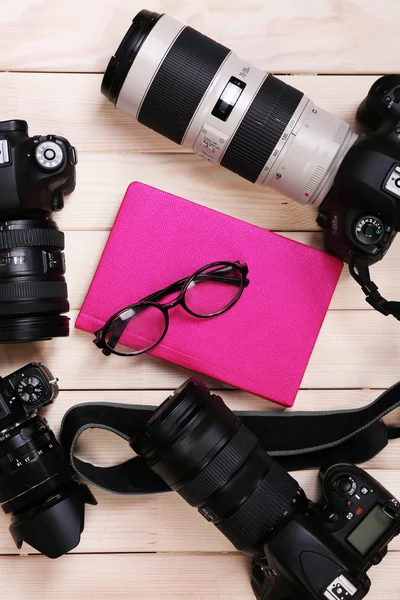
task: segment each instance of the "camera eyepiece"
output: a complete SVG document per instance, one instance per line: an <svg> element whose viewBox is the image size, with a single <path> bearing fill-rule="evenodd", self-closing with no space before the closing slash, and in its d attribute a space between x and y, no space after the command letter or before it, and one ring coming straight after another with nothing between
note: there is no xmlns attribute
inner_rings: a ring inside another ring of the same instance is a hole
<svg viewBox="0 0 400 600"><path fill-rule="evenodd" d="M304 496L295 480L261 448L256 437L242 424L240 420L224 403L221 397L211 393L199 379L191 378L158 408L149 421L146 427L131 443L132 448L146 461L147 465L192 506L197 507L200 513L211 522L241 551L250 551L269 536L270 532L288 519Z"/></svg>

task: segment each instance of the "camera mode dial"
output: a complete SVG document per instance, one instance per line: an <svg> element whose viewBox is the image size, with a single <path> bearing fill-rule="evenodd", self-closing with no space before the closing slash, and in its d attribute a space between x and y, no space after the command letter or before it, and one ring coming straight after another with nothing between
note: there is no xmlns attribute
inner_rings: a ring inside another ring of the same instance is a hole
<svg viewBox="0 0 400 600"><path fill-rule="evenodd" d="M46 140L38 144L35 151L35 158L38 165L42 169L47 171L51 171L59 168L62 163L64 159L64 152L62 148L59 144L54 141L50 140Z"/></svg>
<svg viewBox="0 0 400 600"><path fill-rule="evenodd" d="M384 234L384 226L381 220L375 217L371 216L366 216L361 218L356 222L355 227L355 235L357 239L361 244L366 245L375 245L380 241Z"/></svg>
<svg viewBox="0 0 400 600"><path fill-rule="evenodd" d="M32 376L22 377L17 387L17 392L20 397L22 401L28 404L35 404L41 402L44 392L43 384L38 377Z"/></svg>
<svg viewBox="0 0 400 600"><path fill-rule="evenodd" d="M353 496L357 490L357 486L356 482L353 477L347 476L343 476L345 477L340 477L336 479L333 485L335 490L344 496Z"/></svg>

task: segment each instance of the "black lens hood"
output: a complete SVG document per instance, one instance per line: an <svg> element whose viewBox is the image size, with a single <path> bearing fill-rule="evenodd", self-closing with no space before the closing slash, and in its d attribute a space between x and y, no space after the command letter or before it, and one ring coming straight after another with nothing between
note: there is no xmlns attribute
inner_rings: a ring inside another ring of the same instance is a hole
<svg viewBox="0 0 400 600"><path fill-rule="evenodd" d="M46 340L56 337L69 337L69 317L65 316L60 316L50 315L48 316L24 316L12 318L4 318L0 320L0 343L28 342ZM63 309L66 307L60 307Z"/></svg>
<svg viewBox="0 0 400 600"><path fill-rule="evenodd" d="M84 503L94 505L98 503L87 486L73 481L62 493L51 499L45 504L30 511L14 516L10 528L10 532L18 549L22 547L23 541L48 557L55 559L70 551L78 545L84 528Z"/></svg>
<svg viewBox="0 0 400 600"><path fill-rule="evenodd" d="M135 17L128 31L123 39L114 56L112 56L105 72L101 86L101 91L104 96L114 104L117 103L119 94L131 67L142 45L158 20L163 15L143 9Z"/></svg>

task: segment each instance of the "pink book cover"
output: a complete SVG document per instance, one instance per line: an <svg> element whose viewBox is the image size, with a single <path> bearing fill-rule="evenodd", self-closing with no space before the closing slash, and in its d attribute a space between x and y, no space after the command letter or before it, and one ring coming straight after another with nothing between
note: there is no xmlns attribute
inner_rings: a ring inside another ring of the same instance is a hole
<svg viewBox="0 0 400 600"><path fill-rule="evenodd" d="M92 334L103 326L113 313L215 261L239 261L248 265L250 283L237 303L226 313L210 319L200 319L192 316L179 307L171 310L169 329L163 341L152 350L151 354L289 407L293 404L342 269L342 262L323 252L160 190L136 182L129 185L75 326ZM132 361L141 360L141 356L132 358L118 357L118 360Z"/></svg>

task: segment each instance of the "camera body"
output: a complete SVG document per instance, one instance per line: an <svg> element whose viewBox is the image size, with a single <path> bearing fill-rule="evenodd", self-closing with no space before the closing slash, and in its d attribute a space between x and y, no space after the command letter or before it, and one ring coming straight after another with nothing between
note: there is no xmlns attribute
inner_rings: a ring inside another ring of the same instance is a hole
<svg viewBox="0 0 400 600"><path fill-rule="evenodd" d="M357 116L360 123L373 130L370 134L360 137L349 150L343 160L336 175L332 188L320 207L318 223L325 231L325 245L330 252L348 263L350 252L356 252L365 258L368 264L373 264L382 259L390 247L400 227L400 76L384 76L375 82L366 98L360 106Z"/></svg>
<svg viewBox="0 0 400 600"><path fill-rule="evenodd" d="M319 472L323 487L323 497L315 504L308 499L296 480L261 447L260 441L226 405L220 397L211 393L200 379L191 378L157 408L145 425L131 440L131 446L147 467L223 533L238 550L253 557L252 588L258 600L361 600L368 593L371 583L366 573L371 566L379 564L386 554L388 544L400 531L400 504L387 490L362 469L350 464L337 464Z"/></svg>
<svg viewBox="0 0 400 600"><path fill-rule="evenodd" d="M3 378L0 377L0 445L6 438L6 432L17 424L21 423L37 412L41 408L50 404L56 399L59 391L57 381L46 367L38 363L31 363Z"/></svg>
<svg viewBox="0 0 400 600"><path fill-rule="evenodd" d="M364 470L349 464L338 464L320 474L323 481L323 497L318 503L310 505L307 513L295 512L290 520L273 535L264 546L265 558L253 560L252 584L256 597L260 600L282 600L288 598L295 600L323 599L332 600L360 600L368 593L371 583L365 572L372 566L379 564L386 554L388 544L400 531L400 504L390 493Z"/></svg>
<svg viewBox="0 0 400 600"><path fill-rule="evenodd" d="M20 120L0 122L0 342L36 341L69 335L69 318L61 315L69 311L68 294L65 279L64 236L51 216L51 212L63 209L64 197L75 189L75 166L77 162L77 150L64 138L53 135L29 137L27 122Z"/></svg>
<svg viewBox="0 0 400 600"><path fill-rule="evenodd" d="M76 184L75 169L77 162L77 154L75 148L64 138L52 135L29 137L27 122L22 120L0 121L0 217L16 217L35 214L39 211L48 213L61 210L64 206L64 196L73 192Z"/></svg>

